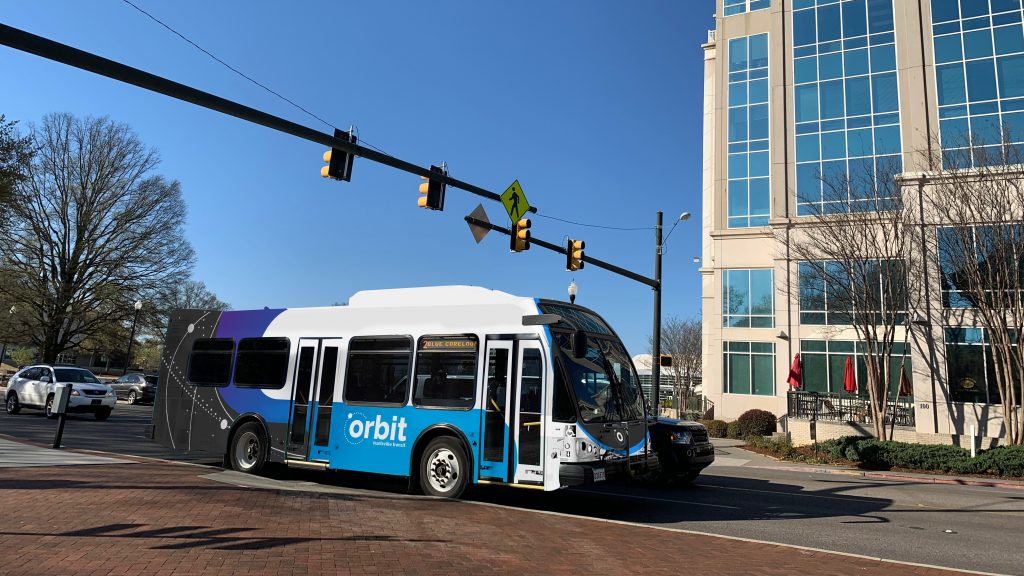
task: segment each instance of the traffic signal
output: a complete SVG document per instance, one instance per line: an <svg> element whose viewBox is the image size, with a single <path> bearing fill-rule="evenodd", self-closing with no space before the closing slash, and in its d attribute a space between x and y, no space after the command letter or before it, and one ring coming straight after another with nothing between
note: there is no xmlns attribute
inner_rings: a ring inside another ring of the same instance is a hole
<svg viewBox="0 0 1024 576"><path fill-rule="evenodd" d="M345 151L333 148L323 153L323 161L329 164L321 168L321 175L326 178L330 178L338 180L350 181L353 164L354 155ZM356 144L357 138L352 132L347 132L335 129L334 137Z"/></svg>
<svg viewBox="0 0 1024 576"><path fill-rule="evenodd" d="M440 181L423 176L420 178L426 181L420 184L419 191L422 196L418 200L418 206L422 208L427 208L433 210L443 210L445 196L446 184ZM432 165L429 170L444 175L448 175L445 166L436 166Z"/></svg>
<svg viewBox="0 0 1024 576"><path fill-rule="evenodd" d="M566 246L566 269L569 271L575 271L584 268L584 254L585 242L582 240L568 239Z"/></svg>
<svg viewBox="0 0 1024 576"><path fill-rule="evenodd" d="M530 242L531 234L530 230L531 224L531 220L523 218L514 223L513 229L510 239L510 250L513 252L520 252L530 249Z"/></svg>

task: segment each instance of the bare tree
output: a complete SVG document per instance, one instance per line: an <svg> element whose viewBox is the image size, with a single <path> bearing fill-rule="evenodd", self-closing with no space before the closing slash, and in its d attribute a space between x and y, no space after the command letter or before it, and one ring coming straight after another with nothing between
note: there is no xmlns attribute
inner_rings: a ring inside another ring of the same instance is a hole
<svg viewBox="0 0 1024 576"><path fill-rule="evenodd" d="M971 142L960 149L944 150L942 159L945 169L926 183L927 194L922 194L925 219L931 230L925 240L934 246L930 253L937 256L939 273L947 310L960 309L968 323L983 328L986 345L991 353L992 370L1002 406L1007 442L1024 445L1024 421L1020 418L1021 384L1024 380L1024 344L1019 341L1024 332L1024 189L1024 163L1019 146L1009 144L986 146ZM1010 134L1004 134L1002 142L1011 142Z"/></svg>
<svg viewBox="0 0 1024 576"><path fill-rule="evenodd" d="M5 115L0 115L0 230L3 230L8 219L8 210L7 206L13 198L15 186L25 178L27 166L31 155L31 142L29 138L21 136L16 129L16 122L6 120Z"/></svg>
<svg viewBox="0 0 1024 576"><path fill-rule="evenodd" d="M162 340L166 331L170 315L174 310L187 309L218 310L230 310L230 305L220 299L208 288L204 282L191 279L185 281L169 284L163 287L155 296L155 300L143 307L140 323L140 333Z"/></svg>
<svg viewBox="0 0 1024 576"><path fill-rule="evenodd" d="M42 361L52 362L61 353L112 323L127 323L134 312L132 304L136 299L152 300L164 286L185 280L195 257L183 233L186 211L179 184L152 173L158 163L157 152L144 146L128 127L105 118L77 118L69 114L50 114L30 134L34 156L27 169L26 178L15 187L9 232L0 236L0 271L14 280L0 284L1 299L14 302L30 316L25 341L37 347Z"/></svg>
<svg viewBox="0 0 1024 576"><path fill-rule="evenodd" d="M693 379L701 374L702 366L702 325L699 318L681 319L675 316L671 316L662 321L661 347L662 353L672 356L672 366L671 370L674 380L674 387L673 391L680 410L685 408L684 399L691 396ZM657 362L658 358L652 358L652 362Z"/></svg>
<svg viewBox="0 0 1024 576"><path fill-rule="evenodd" d="M867 377L862 386L868 391L871 419L877 438L887 438L885 421L889 405L888 400L893 345L900 328L906 325L906 259L909 246L906 236L907 222L894 176L899 167L880 165L863 165L859 172L819 175L821 195L812 197L801 191L802 207L807 217L786 227L775 229L779 245L790 245L791 258L799 262L801 292L805 300L818 301L826 305L830 324L839 323L852 328L858 340L863 342Z"/></svg>

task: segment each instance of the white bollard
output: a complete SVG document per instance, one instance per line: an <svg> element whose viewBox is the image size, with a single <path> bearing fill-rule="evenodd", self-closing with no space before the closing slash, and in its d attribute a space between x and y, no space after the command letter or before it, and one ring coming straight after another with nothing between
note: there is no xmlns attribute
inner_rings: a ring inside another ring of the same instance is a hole
<svg viewBox="0 0 1024 576"><path fill-rule="evenodd" d="M976 457L976 432L975 425L972 424L970 428L971 446L971 457L972 459Z"/></svg>

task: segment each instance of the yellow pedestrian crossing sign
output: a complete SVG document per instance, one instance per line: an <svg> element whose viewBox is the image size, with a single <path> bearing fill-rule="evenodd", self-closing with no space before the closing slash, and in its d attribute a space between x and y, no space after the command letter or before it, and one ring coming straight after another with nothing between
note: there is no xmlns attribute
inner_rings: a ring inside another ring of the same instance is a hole
<svg viewBox="0 0 1024 576"><path fill-rule="evenodd" d="M512 223L518 222L528 211L530 206L517 179L501 195L501 199Z"/></svg>

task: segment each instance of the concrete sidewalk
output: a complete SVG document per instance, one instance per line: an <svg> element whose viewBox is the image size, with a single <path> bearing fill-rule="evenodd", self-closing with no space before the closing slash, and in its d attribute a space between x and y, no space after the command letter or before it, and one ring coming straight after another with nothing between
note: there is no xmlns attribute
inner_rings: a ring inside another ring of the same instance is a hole
<svg viewBox="0 0 1024 576"><path fill-rule="evenodd" d="M213 468L153 461L127 464L111 458L102 463L61 466L34 465L0 468L0 550L18 550L0 562L0 575L209 574L225 575L284 574L577 574L582 570L598 573L677 574L690 571L707 576L741 574L953 574L957 572L667 529L459 501L448 501L339 487L326 492L274 488L272 483L253 482L267 487L243 487L208 478ZM537 493L537 498L558 498L560 493ZM38 453L26 448L25 464Z"/></svg>
<svg viewBox="0 0 1024 576"><path fill-rule="evenodd" d="M712 439L716 449L716 460L714 465L723 466L737 466L759 468L769 468L777 470L805 473L841 475L914 482L940 484L1004 488L1024 490L1024 481L1010 479L920 473L897 471L875 471L843 466L814 465L785 461L743 449L744 440Z"/></svg>
<svg viewBox="0 0 1024 576"><path fill-rule="evenodd" d="M66 450L56 450L48 448L39 447L0 438L0 468L13 468L31 466L50 466L131 463L130 459L126 460L93 455Z"/></svg>

